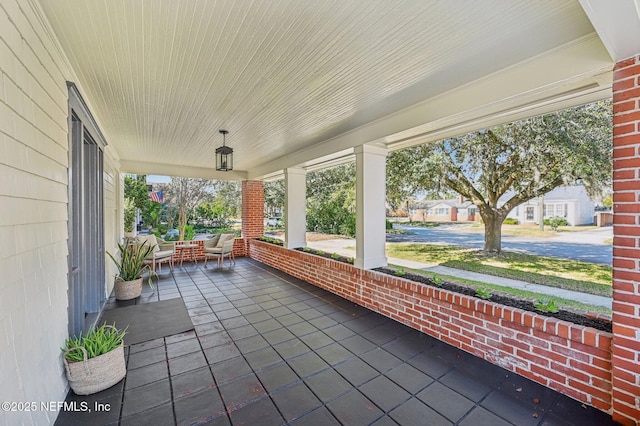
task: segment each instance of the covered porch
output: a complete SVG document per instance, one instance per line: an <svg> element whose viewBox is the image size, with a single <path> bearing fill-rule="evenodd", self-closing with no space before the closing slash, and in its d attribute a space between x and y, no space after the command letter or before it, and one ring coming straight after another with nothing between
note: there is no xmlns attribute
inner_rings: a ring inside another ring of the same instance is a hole
<svg viewBox="0 0 640 426"><path fill-rule="evenodd" d="M188 424L307 425L455 425L614 425L609 415L479 358L322 289L249 258L241 258L234 267L206 268L193 264L162 274L155 292L147 287L138 304L182 297L196 330L133 345L128 348L128 371L125 380L109 389L87 397L70 394L67 402L109 405L110 409L99 413L61 412L55 425L102 424L140 425ZM105 309L114 308L118 304L112 299Z"/></svg>
<svg viewBox="0 0 640 426"><path fill-rule="evenodd" d="M555 416L559 408L586 405L577 412L630 425L640 425L640 231L640 14L637 0L586 0L459 2L325 1L211 2L131 0L127 2L0 0L0 170L5 182L1 190L0 265L4 280L0 285L0 399L4 401L61 401L68 391L59 349L66 338L95 323L109 305L115 271L105 252L114 252L123 236L123 177L126 172L242 181L242 237L236 241L237 268L224 274L188 268L163 277L155 297L184 298L196 327L196 332L129 349L129 377L103 397L121 404L115 422L162 414L178 422L193 420L179 415L206 401L219 408L206 419L233 423L244 407L263 407L279 423L296 418L358 425L344 408L363 403L365 423L392 421L407 425L418 411L461 424L486 418L515 423L526 412L534 422L568 419ZM384 265L385 164L387 152L601 99L614 100L614 268L613 333L601 332L416 285L403 279L382 277L371 269ZM356 258L354 266L318 259L292 249L305 245L305 173L347 161L357 162ZM285 244L282 248L254 240L263 233L265 180L285 178ZM534 418L530 401L518 396L502 405L504 386L544 393L545 412ZM2 413L7 423L53 424L59 410ZM229 131L226 141L234 150L234 170L215 171L214 155L222 129ZM454 411L430 399L429 392L437 389L462 402ZM312 381L331 375L345 392L328 395ZM404 396L393 404L374 395L380 382ZM274 388L265 374L267 368L282 369L291 381ZM398 367L424 379L413 387L401 379ZM270 352L272 365L251 364L256 351ZM247 378L254 380L255 399L243 393ZM322 357L327 347L334 347L344 358ZM362 381L351 376L350 362L361 367ZM278 352L278 344L286 343L302 353ZM478 368L496 375L494 381L471 371ZM503 411L514 404L523 410Z"/></svg>

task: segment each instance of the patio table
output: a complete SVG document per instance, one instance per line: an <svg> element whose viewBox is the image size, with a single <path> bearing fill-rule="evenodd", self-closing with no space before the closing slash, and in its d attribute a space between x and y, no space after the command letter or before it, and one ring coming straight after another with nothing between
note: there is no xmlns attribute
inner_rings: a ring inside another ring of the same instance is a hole
<svg viewBox="0 0 640 426"><path fill-rule="evenodd" d="M197 244L186 243L188 244L176 244L175 246L176 250L180 250L180 266L182 267L183 262L185 255L185 251L188 250L188 254L189 258L188 260L193 261L197 266L197 259L195 255L195 248L199 247L198 246Z"/></svg>

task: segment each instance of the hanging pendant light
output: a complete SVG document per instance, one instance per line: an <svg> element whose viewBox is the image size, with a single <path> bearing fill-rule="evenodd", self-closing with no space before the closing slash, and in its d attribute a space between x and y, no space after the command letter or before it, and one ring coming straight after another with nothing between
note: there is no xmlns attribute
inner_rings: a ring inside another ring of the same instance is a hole
<svg viewBox="0 0 640 426"><path fill-rule="evenodd" d="M226 139L227 130L218 130L223 136L223 146L218 148L215 150L216 156L216 171L229 171L233 170L233 149L225 145Z"/></svg>

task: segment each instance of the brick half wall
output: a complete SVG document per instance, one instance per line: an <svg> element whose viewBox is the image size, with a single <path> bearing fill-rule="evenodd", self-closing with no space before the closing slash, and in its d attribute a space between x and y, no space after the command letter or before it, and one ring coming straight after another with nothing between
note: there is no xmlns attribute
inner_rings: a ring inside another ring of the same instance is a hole
<svg viewBox="0 0 640 426"><path fill-rule="evenodd" d="M493 363L606 412L611 411L611 334L586 327L426 285L369 270L362 270L349 264L251 239L248 243L248 256L391 318Z"/></svg>

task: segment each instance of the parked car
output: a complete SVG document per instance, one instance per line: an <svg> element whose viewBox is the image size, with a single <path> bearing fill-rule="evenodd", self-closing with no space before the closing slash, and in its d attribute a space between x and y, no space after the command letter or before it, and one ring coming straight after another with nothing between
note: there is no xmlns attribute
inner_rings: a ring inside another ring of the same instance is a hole
<svg viewBox="0 0 640 426"><path fill-rule="evenodd" d="M179 230L177 229L169 229L166 234L162 235L162 238L166 241L177 241L179 238Z"/></svg>
<svg viewBox="0 0 640 426"><path fill-rule="evenodd" d="M275 227L279 227L283 226L283 222L281 218L277 217L270 217L272 218L268 218L266 222L266 226Z"/></svg>

